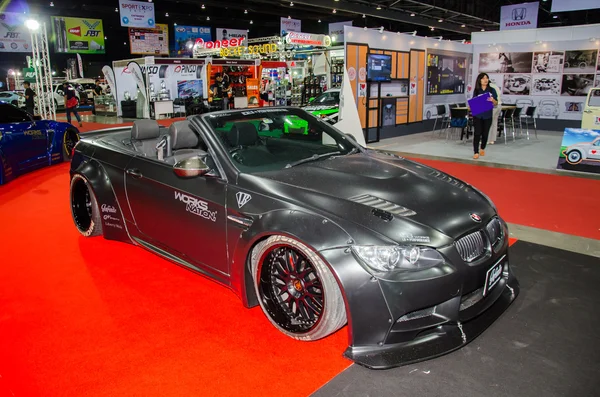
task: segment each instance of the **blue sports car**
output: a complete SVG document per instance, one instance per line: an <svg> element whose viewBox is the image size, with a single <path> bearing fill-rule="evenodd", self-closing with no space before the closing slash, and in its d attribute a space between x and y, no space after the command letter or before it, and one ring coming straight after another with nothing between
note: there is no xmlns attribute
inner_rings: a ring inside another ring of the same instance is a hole
<svg viewBox="0 0 600 397"><path fill-rule="evenodd" d="M38 120L33 116L25 111L5 102L0 102L0 185L4 184L21 174L46 166L58 163L70 159L74 148L79 139L79 131L70 124L51 120Z"/></svg>

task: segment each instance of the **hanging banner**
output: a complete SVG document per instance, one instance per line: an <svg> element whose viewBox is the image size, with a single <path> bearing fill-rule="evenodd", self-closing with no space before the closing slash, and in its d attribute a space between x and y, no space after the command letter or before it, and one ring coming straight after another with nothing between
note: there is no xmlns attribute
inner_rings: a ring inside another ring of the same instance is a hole
<svg viewBox="0 0 600 397"><path fill-rule="evenodd" d="M126 27L155 28L155 13L154 4L149 2L132 1L124 0L119 0L119 6L121 26Z"/></svg>
<svg viewBox="0 0 600 397"><path fill-rule="evenodd" d="M142 95L143 95L145 99L147 95L146 90L145 77L139 64L134 61L130 61L127 66L127 70L132 73L131 74L136 82L137 88L141 91Z"/></svg>
<svg viewBox="0 0 600 397"><path fill-rule="evenodd" d="M295 32L290 32L285 39L288 44L296 45L319 46L323 46L327 47L331 45L331 38L326 35L314 34Z"/></svg>
<svg viewBox="0 0 600 397"><path fill-rule="evenodd" d="M115 98L115 101L117 99L116 94L117 93L115 85L115 78L114 73L111 67L107 65L102 68L102 72L108 85L110 88L111 95Z"/></svg>
<svg viewBox="0 0 600 397"><path fill-rule="evenodd" d="M34 68L23 68L22 71L23 81L26 81L32 83L36 83L36 73Z"/></svg>
<svg viewBox="0 0 600 397"><path fill-rule="evenodd" d="M597 0L552 0L551 9L552 13L558 12L573 11L582 10L595 9L600 8L600 2Z"/></svg>
<svg viewBox="0 0 600 397"><path fill-rule="evenodd" d="M335 43L343 43L344 41L344 26L353 26L353 21L347 21L343 22L331 23L329 25L329 35Z"/></svg>
<svg viewBox="0 0 600 397"><path fill-rule="evenodd" d="M247 30L236 29L222 28L216 28L216 40L228 40L233 38L240 39L247 41L248 37L248 34Z"/></svg>
<svg viewBox="0 0 600 397"><path fill-rule="evenodd" d="M281 35L283 36L290 32L300 32L301 30L301 20L292 19L284 18L286 17L281 17L280 27Z"/></svg>
<svg viewBox="0 0 600 397"><path fill-rule="evenodd" d="M212 39L211 28L204 26L183 26L179 25L174 27L175 51L175 56L189 55L193 55L193 48L194 44L198 38L202 38L205 41L211 41Z"/></svg>
<svg viewBox="0 0 600 397"><path fill-rule="evenodd" d="M80 55L81 54L77 54L78 67L80 76L82 78L84 78L83 69L82 59Z"/></svg>
<svg viewBox="0 0 600 397"><path fill-rule="evenodd" d="M260 83L259 79L246 79L246 88L248 104L248 107L258 107L259 105L260 94L259 87Z"/></svg>
<svg viewBox="0 0 600 397"><path fill-rule="evenodd" d="M509 5L501 7L500 30L531 29L537 28L538 11L539 7L539 2L533 2L529 3L525 3Z"/></svg>
<svg viewBox="0 0 600 397"><path fill-rule="evenodd" d="M31 17L23 14L6 12L8 13L0 13L0 52L31 52L31 37L30 33L24 24L26 19Z"/></svg>
<svg viewBox="0 0 600 397"><path fill-rule="evenodd" d="M129 28L130 48L131 54L152 55L169 55L168 25L164 24L156 24L156 29Z"/></svg>
<svg viewBox="0 0 600 397"><path fill-rule="evenodd" d="M88 19L52 16L51 20L53 32L55 51L61 53L105 54L105 46L102 20L98 19Z"/></svg>

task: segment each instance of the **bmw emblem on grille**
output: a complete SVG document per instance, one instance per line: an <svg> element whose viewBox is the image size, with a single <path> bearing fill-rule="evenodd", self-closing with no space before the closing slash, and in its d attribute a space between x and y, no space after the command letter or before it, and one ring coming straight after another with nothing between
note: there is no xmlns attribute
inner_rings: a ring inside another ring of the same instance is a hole
<svg viewBox="0 0 600 397"><path fill-rule="evenodd" d="M481 221L481 217L478 215L474 213L471 213L470 216L472 220L478 223L482 222Z"/></svg>

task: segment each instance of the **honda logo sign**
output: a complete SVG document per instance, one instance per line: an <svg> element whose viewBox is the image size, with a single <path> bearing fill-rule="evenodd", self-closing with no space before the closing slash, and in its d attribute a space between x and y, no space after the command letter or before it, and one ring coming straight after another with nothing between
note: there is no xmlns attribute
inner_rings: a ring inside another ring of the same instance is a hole
<svg viewBox="0 0 600 397"><path fill-rule="evenodd" d="M534 2L530 3L526 3L510 5L501 7L501 11L500 30L515 29L533 29L537 27L537 20L538 16L539 2Z"/></svg>

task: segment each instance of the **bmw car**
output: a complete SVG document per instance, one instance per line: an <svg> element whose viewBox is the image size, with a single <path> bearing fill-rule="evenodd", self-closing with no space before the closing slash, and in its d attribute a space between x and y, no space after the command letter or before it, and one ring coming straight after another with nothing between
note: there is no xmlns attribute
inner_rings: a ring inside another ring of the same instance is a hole
<svg viewBox="0 0 600 397"><path fill-rule="evenodd" d="M79 140L79 131L70 124L51 120L39 120L34 116L8 103L0 102L0 185L4 184L21 174L46 166L69 160L75 146Z"/></svg>
<svg viewBox="0 0 600 397"><path fill-rule="evenodd" d="M74 224L81 234L132 243L234 290L246 307L260 306L269 322L285 335L303 341L319 340L347 326L348 346L343 355L367 368L389 368L439 356L464 346L497 320L519 294L519 285L510 267L507 226L488 197L472 186L435 169L395 155L362 147L355 139L302 109L286 107L213 112L176 122L166 129L152 120L137 120L133 126L89 133L76 145L70 171L70 205Z"/></svg>

